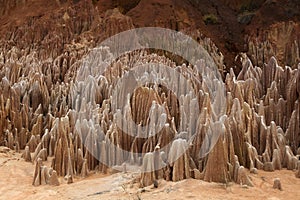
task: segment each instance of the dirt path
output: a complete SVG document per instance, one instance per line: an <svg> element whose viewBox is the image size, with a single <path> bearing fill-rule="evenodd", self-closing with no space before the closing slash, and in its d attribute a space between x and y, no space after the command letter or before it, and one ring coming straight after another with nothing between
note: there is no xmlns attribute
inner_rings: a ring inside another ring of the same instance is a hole
<svg viewBox="0 0 300 200"><path fill-rule="evenodd" d="M156 190L151 186L147 187L143 189L138 187L138 183L131 183L138 174L126 173L119 173L111 175L95 174L89 176L88 178L82 179L75 178L75 183L67 185L62 178L60 179L61 185L57 187L48 185L36 187L31 185L34 168L34 164L23 161L20 154L14 153L11 151L7 153L0 153L0 199L18 200L61 199L125 199L140 199L144 200L149 199L168 199L170 200L181 199L253 199L257 200L264 199L272 200L285 199L300 199L300 179L295 178L294 172L286 170L271 172L258 171L258 174L250 174L255 187L246 187L231 183L227 185L214 183L209 183L193 179L190 179L178 182L167 182L160 179L159 186ZM276 190L272 188L274 178L280 178L282 183L283 191ZM49 160L46 164L50 164Z"/></svg>

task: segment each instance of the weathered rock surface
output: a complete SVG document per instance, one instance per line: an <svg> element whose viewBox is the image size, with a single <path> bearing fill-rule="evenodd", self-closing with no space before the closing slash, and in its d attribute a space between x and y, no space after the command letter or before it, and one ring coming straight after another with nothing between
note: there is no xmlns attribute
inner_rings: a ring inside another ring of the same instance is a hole
<svg viewBox="0 0 300 200"><path fill-rule="evenodd" d="M274 189L283 190L282 187L281 182L279 178L277 178L273 180L275 181L274 182L273 187Z"/></svg>
<svg viewBox="0 0 300 200"><path fill-rule="evenodd" d="M26 162L31 162L32 160L32 158L29 150L29 146L26 146L23 154L22 155L22 159L23 157Z"/></svg>

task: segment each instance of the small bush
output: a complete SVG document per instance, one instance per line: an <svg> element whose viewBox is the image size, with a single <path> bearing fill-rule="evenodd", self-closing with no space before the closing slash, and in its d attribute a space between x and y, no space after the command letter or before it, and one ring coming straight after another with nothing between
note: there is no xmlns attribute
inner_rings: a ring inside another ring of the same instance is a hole
<svg viewBox="0 0 300 200"><path fill-rule="evenodd" d="M217 24L218 23L218 19L217 16L216 16L213 14L208 14L203 16L203 21L204 21L206 25L211 24Z"/></svg>

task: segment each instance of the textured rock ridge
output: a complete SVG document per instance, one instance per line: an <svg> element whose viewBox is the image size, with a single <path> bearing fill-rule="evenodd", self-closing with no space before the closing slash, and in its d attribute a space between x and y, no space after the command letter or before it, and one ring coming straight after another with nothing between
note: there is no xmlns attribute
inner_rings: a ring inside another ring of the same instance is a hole
<svg viewBox="0 0 300 200"><path fill-rule="evenodd" d="M251 180L247 176L245 167L252 172L262 169L269 171L279 170L283 168L296 169L298 160L296 156L299 145L299 89L295 83L299 82L299 70L288 67L283 68L278 65L274 57L262 68L254 67L246 56L243 61L243 68L240 74L236 77L232 71L226 75L227 108L226 113L215 121L214 99L211 103L206 87L202 83L194 84L200 104L200 116L190 115L190 123L184 125L196 135L190 139L180 128L180 120L180 115L187 116L182 106L186 106L187 111L193 104L193 98L188 98L184 101L180 101L167 89L157 85L147 85L135 89L131 98L123 108L112 115L111 110L112 101L111 86L120 87L117 83L118 78L133 66L130 59L137 59L144 63L155 60L174 68L176 64L161 56L144 52L133 52L130 58L126 56L113 63L109 72L104 76L95 77L91 76L76 83L71 83L72 87L65 84L53 86L56 92L52 91L50 95L44 82L35 82L27 94L26 89L18 89L10 87L6 77L2 79L1 86L4 92L1 96L8 95L12 101L2 102L2 113L13 113L17 108L21 110L36 110L31 114L25 111L21 123L13 129L8 121L4 122L6 131L5 142L10 148L25 148L24 158L28 161L32 160L36 162L36 170L33 185L48 184L50 175L40 162L50 156L54 156L52 167L55 171L54 176L64 176L70 184L73 180L74 175L84 177L88 175L90 170L97 170L106 173L109 166L119 166L128 163L142 166L141 185L146 186L161 178L168 180L177 181L192 177L209 181L226 183L231 181L252 186ZM218 132L222 133L209 154L201 157L201 148L205 143L205 136ZM140 130L125 124L120 128L115 120L120 116L128 116L132 115L133 120L140 123ZM49 98L54 104L59 100L58 109L53 109L51 105L46 113L41 102L29 101L30 92L34 100ZM182 65L177 67L183 74L188 75L192 70L191 66ZM148 124L150 129L143 133L141 127ZM15 99L24 99L21 109ZM164 124L158 124L154 121L164 119ZM152 135L158 127L163 128L156 134ZM79 94L86 94L84 98L77 98ZM67 102L66 97L70 98L74 102ZM14 98L14 95L23 95L22 97ZM139 137L146 133L145 139ZM165 74L161 70L158 74ZM25 87L26 83L18 87ZM128 131L135 134L128 135ZM30 152L34 153L31 159ZM58 185L54 179L53 184ZM5 120L15 119L10 117ZM192 101L187 105L186 101ZM275 115L274 110L279 111Z"/></svg>

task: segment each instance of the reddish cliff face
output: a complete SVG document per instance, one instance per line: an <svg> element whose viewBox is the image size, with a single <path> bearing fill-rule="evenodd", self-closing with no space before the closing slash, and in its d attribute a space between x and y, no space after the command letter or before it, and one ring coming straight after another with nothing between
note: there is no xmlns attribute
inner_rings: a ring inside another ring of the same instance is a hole
<svg viewBox="0 0 300 200"><path fill-rule="evenodd" d="M276 56L281 64L295 66L297 62L297 48L299 40L298 27L300 13L299 3L295 0L271 0L265 1L261 0L253 1L245 0L225 1L213 1L205 0L197 1L189 0L185 1L171 0L164 1L156 0L145 1L141 0L128 1L108 0L94 1L58 0L46 1L15 0L1 2L0 14L1 18L0 27L1 39L8 40L15 43L20 47L33 45L33 42L46 43L47 35L57 32L58 37L63 36L60 40L64 43L68 43L82 34L95 34L94 40L95 44L111 34L134 27L156 26L170 28L176 30L198 30L205 36L210 38L225 56L224 62L228 69L236 65L240 67L239 62L235 62L235 56L240 52L248 52L253 62L261 64L269 59L271 54ZM111 30L104 31L107 35L103 34L103 28L106 22L105 17L111 13L113 8L117 8L122 13L114 24L109 24ZM130 21L130 25L126 23L117 25L122 18ZM21 30L28 32L35 30L35 34L29 33L23 34ZM284 42L277 41L284 37ZM263 45L260 43L269 43ZM258 56L260 61L256 60Z"/></svg>

